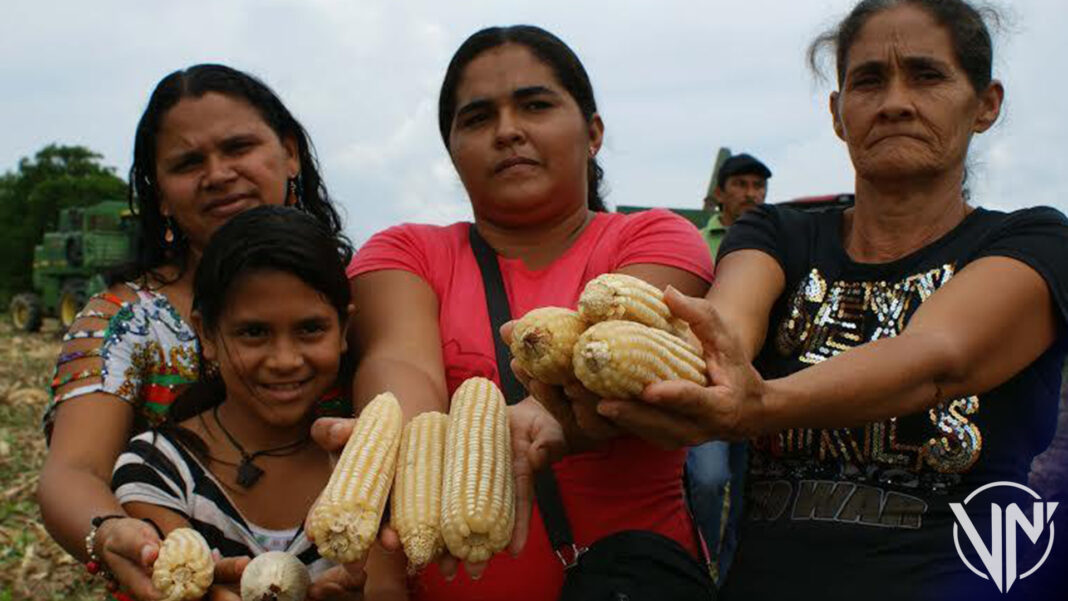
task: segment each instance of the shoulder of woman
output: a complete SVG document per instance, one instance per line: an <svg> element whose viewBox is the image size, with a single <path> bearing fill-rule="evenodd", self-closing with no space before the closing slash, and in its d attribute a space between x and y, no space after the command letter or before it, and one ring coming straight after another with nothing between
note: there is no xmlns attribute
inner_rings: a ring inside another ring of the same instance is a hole
<svg viewBox="0 0 1068 601"><path fill-rule="evenodd" d="M1068 219L1063 212L1055 208L1048 206L1037 206L1019 209L1009 212L1006 216L1008 221L1038 225L1047 225L1064 227L1068 227Z"/></svg>
<svg viewBox="0 0 1068 601"><path fill-rule="evenodd" d="M357 254L376 250L385 247L401 247L421 246L455 240L466 239L467 231L470 224L466 222L459 222L443 226L427 224L405 223L392 226L376 233L361 246Z"/></svg>

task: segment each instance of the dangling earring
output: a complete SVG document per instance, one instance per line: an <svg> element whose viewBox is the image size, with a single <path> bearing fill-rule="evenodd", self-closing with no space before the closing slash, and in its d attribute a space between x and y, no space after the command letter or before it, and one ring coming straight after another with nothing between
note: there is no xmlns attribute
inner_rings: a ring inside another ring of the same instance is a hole
<svg viewBox="0 0 1068 601"><path fill-rule="evenodd" d="M164 218L164 242L168 245L173 244L175 237L173 230L174 226L173 220L169 215Z"/></svg>
<svg viewBox="0 0 1068 601"><path fill-rule="evenodd" d="M286 205L301 208L301 198L300 189L298 185L298 181L299 173L298 175L287 179L287 194Z"/></svg>

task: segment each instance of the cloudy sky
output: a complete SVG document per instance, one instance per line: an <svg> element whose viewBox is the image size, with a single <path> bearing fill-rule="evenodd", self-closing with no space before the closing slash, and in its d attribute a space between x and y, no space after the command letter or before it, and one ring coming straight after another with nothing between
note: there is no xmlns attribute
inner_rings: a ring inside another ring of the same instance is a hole
<svg viewBox="0 0 1068 601"><path fill-rule="evenodd" d="M286 0L87 1L5 0L0 30L0 171L15 170L18 160L53 142L90 146L122 175L129 167L134 126L153 86L165 73L199 62L222 62L257 74L274 88L311 133L331 192L345 208L349 233L360 242L381 228L403 221L445 223L470 217L468 204L440 140L436 125L436 97L451 52L471 33L487 25L534 23L557 33L576 50L591 75L607 130L602 157L611 204L699 207L718 146L755 153L773 168L769 200L852 190L853 175L846 151L832 133L826 107L828 85L817 82L805 68L804 50L810 40L849 10L850 0L650 1L646 2L561 0L520 1ZM1068 55L1068 4L1063 0L1004 0L1011 23L998 37L996 72L1008 90L1001 124L972 144L973 199L982 206L1005 209L1047 203L1068 212L1068 115L1068 86L1064 63Z"/></svg>

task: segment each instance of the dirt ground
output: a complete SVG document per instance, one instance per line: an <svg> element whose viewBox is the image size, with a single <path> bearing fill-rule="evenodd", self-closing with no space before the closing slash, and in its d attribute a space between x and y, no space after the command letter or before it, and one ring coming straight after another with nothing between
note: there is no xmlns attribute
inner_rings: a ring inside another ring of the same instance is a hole
<svg viewBox="0 0 1068 601"><path fill-rule="evenodd" d="M43 527L34 495L38 473L45 455L45 446L40 427L40 419L48 401L47 386L60 344L57 322L49 319L39 334L14 333L7 314L0 314L0 601L29 600L98 600L104 598L103 587L90 579L83 566L56 545Z"/></svg>

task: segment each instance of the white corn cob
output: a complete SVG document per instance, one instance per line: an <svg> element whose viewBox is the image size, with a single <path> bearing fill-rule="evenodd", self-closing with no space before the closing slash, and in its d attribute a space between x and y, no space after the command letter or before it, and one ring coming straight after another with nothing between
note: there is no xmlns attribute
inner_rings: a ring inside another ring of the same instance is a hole
<svg viewBox="0 0 1068 601"><path fill-rule="evenodd" d="M163 541L153 566L152 582L155 588L164 595L163 601L189 601L202 598L213 583L214 573L214 562L211 551L206 541L200 533L190 528L177 528L169 533Z"/></svg>
<svg viewBox="0 0 1068 601"><path fill-rule="evenodd" d="M575 343L578 337L587 326L576 311L558 307L542 307L530 311L515 323L511 340L510 350L521 366L537 380L551 385L563 385L574 379L571 354Z"/></svg>
<svg viewBox="0 0 1068 601"><path fill-rule="evenodd" d="M462 383L452 396L445 456L445 468L442 502L441 529L446 544L452 556L472 562L486 561L509 544L515 519L513 470L510 435L504 397L493 382L484 378L471 378Z"/></svg>
<svg viewBox="0 0 1068 601"><path fill-rule="evenodd" d="M400 538L411 569L415 571L425 566L445 548L441 532L441 499L445 445L449 416L439 412L426 412L417 416L404 427L400 445L394 488L391 499L391 522Z"/></svg>
<svg viewBox="0 0 1068 601"><path fill-rule="evenodd" d="M587 389L604 398L631 399L638 397L647 384L664 380L689 380L702 385L706 384L706 363L699 352L681 339L665 332L637 323L625 321L606 321L591 326L580 337L575 346L573 359L576 376Z"/></svg>
<svg viewBox="0 0 1068 601"><path fill-rule="evenodd" d="M352 435L346 444L326 486L309 517L307 529L322 556L341 562L352 562L362 558L375 540L393 479L402 425L402 413L397 399L389 392L377 396L361 412Z"/></svg>
<svg viewBox="0 0 1068 601"><path fill-rule="evenodd" d="M597 277L587 283L578 301L578 312L583 319L590 324L610 320L625 320L639 323L680 336L685 336L688 331L688 325L683 321L673 316L663 300L662 290L638 278L618 273L608 273Z"/></svg>
<svg viewBox="0 0 1068 601"><path fill-rule="evenodd" d="M308 589L311 583L310 575L305 565L294 555L280 551L272 551L256 556L243 570L240 583L242 601L304 601Z"/></svg>

